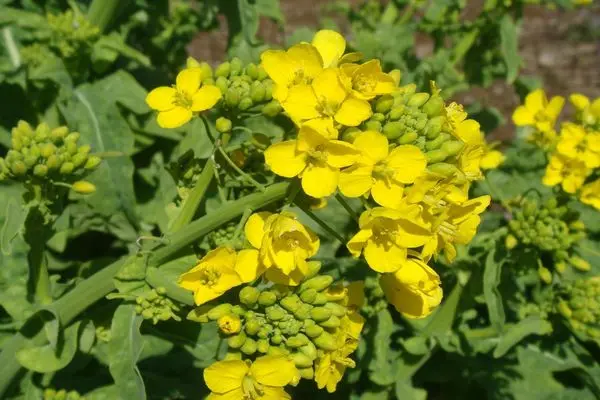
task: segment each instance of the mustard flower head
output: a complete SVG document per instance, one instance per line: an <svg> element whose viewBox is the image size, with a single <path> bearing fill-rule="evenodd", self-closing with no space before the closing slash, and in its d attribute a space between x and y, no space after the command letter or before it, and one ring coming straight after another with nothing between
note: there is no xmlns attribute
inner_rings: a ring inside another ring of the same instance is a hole
<svg viewBox="0 0 600 400"><path fill-rule="evenodd" d="M593 207L600 210L600 179L596 180L584 185L581 189L580 197L580 201L585 204L591 205Z"/></svg>
<svg viewBox="0 0 600 400"><path fill-rule="evenodd" d="M358 99L371 100L377 96L392 93L397 89L396 83L390 75L383 72L379 60L372 60L360 65L351 63L343 64L340 68L342 73L341 78L343 82L350 90L352 95Z"/></svg>
<svg viewBox="0 0 600 400"><path fill-rule="evenodd" d="M207 398L211 400L275 400L292 399L285 391L284 387L292 382L297 377L297 371L293 362L284 357L270 356L264 356L257 359L252 363L240 360L229 360L216 362L204 370L204 380L212 393Z"/></svg>
<svg viewBox="0 0 600 400"><path fill-rule="evenodd" d="M595 168L600 167L600 132L587 132L583 126L567 122L562 127L559 141L557 145L557 151L566 157L581 160L587 168Z"/></svg>
<svg viewBox="0 0 600 400"><path fill-rule="evenodd" d="M398 210L380 207L374 208L366 211L361 214L359 221L360 230L347 244L348 249L355 258L363 253L368 265L377 272L394 272L401 268L407 261L408 249L422 246L429 241L432 234L421 217L421 207L417 205L405 206Z"/></svg>
<svg viewBox="0 0 600 400"><path fill-rule="evenodd" d="M340 174L340 168L350 166L358 159L359 151L351 144L337 140L331 140L311 127L305 125L300 128L297 140L284 141L270 146L265 152L265 162L275 174L288 178L300 176L302 181L302 187L305 193L314 198L321 198L333 194L337 188Z"/></svg>
<svg viewBox="0 0 600 400"><path fill-rule="evenodd" d="M397 311L410 318L422 318L428 316L441 302L443 294L440 279L437 273L425 263L421 260L416 258L409 258L407 261L400 269L393 273L382 274L380 280L380 284L389 302L395 307Z"/></svg>
<svg viewBox="0 0 600 400"><path fill-rule="evenodd" d="M156 88L149 93L146 98L146 102L151 109L158 111L157 124L164 128L177 128L185 124L191 120L194 112L199 112L207 110L211 108L218 102L222 95L218 87L201 83L204 78L202 68L187 68L180 72L176 78L176 83L174 87L169 87L165 86Z"/></svg>
<svg viewBox="0 0 600 400"><path fill-rule="evenodd" d="M512 117L514 123L518 126L531 126L542 132L546 132L552 130L561 111L564 105L565 99L560 96L555 96L549 102L543 89L537 89L527 95L525 99L525 104L516 108Z"/></svg>
<svg viewBox="0 0 600 400"><path fill-rule="evenodd" d="M575 193L583 184L590 171L586 166L584 162L580 160L567 157L559 153L555 153L551 157L546 169L545 174L542 180L543 184L547 186L554 186L558 184L561 184L563 190L568 193Z"/></svg>
<svg viewBox="0 0 600 400"><path fill-rule="evenodd" d="M397 208L401 205L404 189L404 185L413 183L425 170L427 163L424 155L418 147L411 145L401 145L389 150L389 145L387 137L375 131L368 131L358 135L353 144L356 148L361 149L362 153L356 164L342 171L340 177L339 186L341 193L348 197L360 197L371 192L374 200L383 207Z"/></svg>

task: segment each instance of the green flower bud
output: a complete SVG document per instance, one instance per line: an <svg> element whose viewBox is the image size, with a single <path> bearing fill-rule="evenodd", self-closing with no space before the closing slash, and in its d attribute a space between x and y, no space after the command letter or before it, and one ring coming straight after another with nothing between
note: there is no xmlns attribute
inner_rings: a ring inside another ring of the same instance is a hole
<svg viewBox="0 0 600 400"><path fill-rule="evenodd" d="M239 293L239 298L241 303L246 305L250 307L254 306L258 300L259 296L261 292L257 289L253 287L249 286L245 286Z"/></svg>
<svg viewBox="0 0 600 400"><path fill-rule="evenodd" d="M430 172L441 175L447 177L453 176L459 172L457 167L453 164L445 163L441 162L443 163L438 163L432 164L427 167Z"/></svg>
<svg viewBox="0 0 600 400"><path fill-rule="evenodd" d="M65 389L62 389L57 392L53 400L66 400L66 397L67 393Z"/></svg>
<svg viewBox="0 0 600 400"><path fill-rule="evenodd" d="M247 75L254 80L258 79L258 68L255 63L250 63L245 67L245 71L246 75Z"/></svg>
<svg viewBox="0 0 600 400"><path fill-rule="evenodd" d="M518 242L518 241L515 236L511 235L513 234L508 234L505 239L505 247L509 250L510 250L517 246Z"/></svg>
<svg viewBox="0 0 600 400"><path fill-rule="evenodd" d="M325 328L336 328L340 326L341 324L341 322L339 318L333 315L327 320L321 322L318 324Z"/></svg>
<svg viewBox="0 0 600 400"><path fill-rule="evenodd" d="M213 74L213 72L212 68L209 64L205 62L201 62L198 66L201 70L203 79L212 78Z"/></svg>
<svg viewBox="0 0 600 400"><path fill-rule="evenodd" d="M37 164L39 165L35 165L33 172L34 175L40 177L44 177L46 176L48 172L48 168L47 166L42 164Z"/></svg>
<svg viewBox="0 0 600 400"><path fill-rule="evenodd" d="M16 127L12 129L12 134L19 134L23 136L33 137L34 133L33 129L30 124L25 121L21 120L19 120Z"/></svg>
<svg viewBox="0 0 600 400"><path fill-rule="evenodd" d="M150 308L145 308L142 312L142 317L147 320L150 319L152 319L154 316L154 310Z"/></svg>
<svg viewBox="0 0 600 400"><path fill-rule="evenodd" d="M247 339L247 337L243 330L241 331L237 334L229 337L227 341L229 347L235 349L241 348L243 346Z"/></svg>
<svg viewBox="0 0 600 400"><path fill-rule="evenodd" d="M426 124L424 130L425 128L425 134L428 139L435 139L440 133L445 122L445 118L443 116L439 116L430 119Z"/></svg>
<svg viewBox="0 0 600 400"><path fill-rule="evenodd" d="M377 132L381 132L382 128L382 126L381 122L377 121L370 120L364 123L365 130L375 131Z"/></svg>
<svg viewBox="0 0 600 400"><path fill-rule="evenodd" d="M78 148L76 143L74 142L66 142L64 145L65 148L67 152L71 155L73 155L77 153Z"/></svg>
<svg viewBox="0 0 600 400"><path fill-rule="evenodd" d="M590 271L591 267L590 263L580 257L576 256L574 256L569 259L569 263L577 270L585 272Z"/></svg>
<svg viewBox="0 0 600 400"><path fill-rule="evenodd" d="M314 289L309 289L304 291L300 294L300 298L304 303L311 304L315 300L317 295L317 291Z"/></svg>
<svg viewBox="0 0 600 400"><path fill-rule="evenodd" d="M220 304L214 307L209 311L207 313L208 318L213 321L218 319L224 315L231 313L232 309L232 305L227 303L223 304Z"/></svg>
<svg viewBox="0 0 600 400"><path fill-rule="evenodd" d="M425 142L425 149L428 150L434 150L438 149L447 141L448 137L446 134L440 134L440 135L435 138L436 139L430 140Z"/></svg>
<svg viewBox="0 0 600 400"><path fill-rule="evenodd" d="M257 81L255 81L252 85L250 91L250 96L252 101L256 103L259 103L265 100L266 91L265 86L261 83Z"/></svg>
<svg viewBox="0 0 600 400"><path fill-rule="evenodd" d="M68 135L69 131L67 127L63 126L53 129L50 134L50 137L53 142L57 142L62 140Z"/></svg>
<svg viewBox="0 0 600 400"><path fill-rule="evenodd" d="M397 142L400 144L409 144L413 143L417 139L419 135L416 131L408 131L403 134L398 138Z"/></svg>
<svg viewBox="0 0 600 400"><path fill-rule="evenodd" d="M322 326L316 325L310 325L312 326L305 327L304 331L308 337L312 338L316 338L322 334L324 330Z"/></svg>
<svg viewBox="0 0 600 400"><path fill-rule="evenodd" d="M265 105L262 109L262 114L269 117L274 117L279 114L282 110L282 109L278 101L274 100Z"/></svg>
<svg viewBox="0 0 600 400"><path fill-rule="evenodd" d="M60 168L60 173L63 174L67 175L72 173L75 167L73 163L71 162L66 162L62 164Z"/></svg>
<svg viewBox="0 0 600 400"><path fill-rule="evenodd" d="M310 318L310 312L312 308L313 307L307 304L302 304L293 312L295 317L299 320L304 320L308 318Z"/></svg>
<svg viewBox="0 0 600 400"><path fill-rule="evenodd" d="M305 345L309 342L308 338L305 336L300 334L300 335L293 336L289 338L286 342L287 347L292 348L298 348Z"/></svg>
<svg viewBox="0 0 600 400"><path fill-rule="evenodd" d="M254 354L257 350L257 342L251 338L247 338L243 345L241 346L240 350L243 354L250 355Z"/></svg>
<svg viewBox="0 0 600 400"><path fill-rule="evenodd" d="M313 343L315 344L317 348L327 351L335 351L338 347L337 342L333 336L327 332L323 332L322 334L317 337L313 339Z"/></svg>
<svg viewBox="0 0 600 400"><path fill-rule="evenodd" d="M23 146L23 144L20 138L13 136L11 139L12 150L13 149L19 151Z"/></svg>
<svg viewBox="0 0 600 400"><path fill-rule="evenodd" d="M237 107L240 101L240 93L238 89L232 87L228 89L227 90L225 94L225 100L226 104L230 107Z"/></svg>
<svg viewBox="0 0 600 400"><path fill-rule="evenodd" d="M316 296L314 301L313 301L312 305L317 306L325 305L329 300L326 294L324 293L317 293L317 296Z"/></svg>
<svg viewBox="0 0 600 400"><path fill-rule="evenodd" d="M388 139L392 140L396 139L402 136L404 132L404 128L402 123L398 121L393 121L386 123L383 127L383 133Z"/></svg>
<svg viewBox="0 0 600 400"><path fill-rule="evenodd" d="M294 312L301 304L300 300L298 296L294 294L285 297L280 301L280 305L285 309L290 312Z"/></svg>
<svg viewBox="0 0 600 400"><path fill-rule="evenodd" d="M268 349L267 355L276 356L287 356L289 353L290 352L285 349L280 347L270 346L269 351Z"/></svg>
<svg viewBox="0 0 600 400"><path fill-rule="evenodd" d="M357 136L362 132L359 128L355 127L348 127L343 131L342 136L342 140L347 141L345 142L353 143Z"/></svg>
<svg viewBox="0 0 600 400"><path fill-rule="evenodd" d="M246 316L247 311L243 306L239 305L234 305L231 310L231 312L239 316L244 317Z"/></svg>
<svg viewBox="0 0 600 400"><path fill-rule="evenodd" d="M426 158L428 163L436 163L444 161L447 157L447 154L442 150L432 150L425 153Z"/></svg>
<svg viewBox="0 0 600 400"><path fill-rule="evenodd" d="M27 167L30 168L37 164L38 158L40 157L32 155L28 155L24 158L24 162Z"/></svg>
<svg viewBox="0 0 600 400"><path fill-rule="evenodd" d="M309 279L302 283L299 288L299 292L303 292L304 290L313 289L317 291L322 291L328 288L333 282L333 278L328 275L320 275Z"/></svg>
<svg viewBox="0 0 600 400"><path fill-rule="evenodd" d="M224 94L227 92L227 91L229 87L229 82L227 78L220 76L216 78L215 85L216 86L217 86L223 95Z"/></svg>
<svg viewBox="0 0 600 400"><path fill-rule="evenodd" d="M34 135L34 140L37 142L42 142L46 140L50 136L51 132L49 126L45 123L40 123L36 128Z"/></svg>
<svg viewBox="0 0 600 400"><path fill-rule="evenodd" d="M241 111L247 110L253 106L253 103L252 98L248 97L245 97L240 100L238 107Z"/></svg>
<svg viewBox="0 0 600 400"><path fill-rule="evenodd" d="M87 162L87 155L79 153L75 154L71 160L71 161L75 167L76 168L77 168L81 166L86 162Z"/></svg>
<svg viewBox="0 0 600 400"><path fill-rule="evenodd" d="M40 152L41 156L47 159L51 156L55 154L56 150L56 146L52 143L46 143L41 147Z"/></svg>
<svg viewBox="0 0 600 400"><path fill-rule="evenodd" d="M448 141L444 143L443 143L441 147L441 150L445 152L448 156L453 156L457 154L461 151L464 146L464 143L460 141Z"/></svg>
<svg viewBox="0 0 600 400"><path fill-rule="evenodd" d="M407 103L408 106L413 107L420 107L422 106L429 100L430 96L428 93L414 93L410 98Z"/></svg>
<svg viewBox="0 0 600 400"><path fill-rule="evenodd" d="M540 278L544 283L549 284L552 282L552 273L546 268L542 266L538 267L538 274Z"/></svg>
<svg viewBox="0 0 600 400"><path fill-rule="evenodd" d="M12 173L16 176L21 176L26 174L28 168L27 167L23 161L16 161L11 164L10 168Z"/></svg>
<svg viewBox="0 0 600 400"><path fill-rule="evenodd" d="M385 95L383 96L382 96L378 99L377 100L375 104L375 111L379 113L388 113L392 108L394 104L394 100L393 96L389 95Z"/></svg>
<svg viewBox="0 0 600 400"><path fill-rule="evenodd" d="M298 368L305 368L312 367L314 361L304 354L300 353L291 353L290 358ZM289 339L288 342L289 344Z"/></svg>
<svg viewBox="0 0 600 400"><path fill-rule="evenodd" d="M313 380L314 378L314 369L311 367L307 368L299 368L297 369L302 379Z"/></svg>
<svg viewBox="0 0 600 400"><path fill-rule="evenodd" d="M311 311L310 313L311 317L314 321L320 322L328 320L331 316L332 314L331 310L328 309L324 307L314 307Z"/></svg>
<svg viewBox="0 0 600 400"><path fill-rule="evenodd" d="M228 62L224 62L217 67L215 71L215 76L219 77L223 77L227 78L230 74L231 70L231 64Z"/></svg>
<svg viewBox="0 0 600 400"><path fill-rule="evenodd" d="M90 170L94 169L100 164L102 160L100 157L94 156L90 156L84 166L84 167L86 170Z"/></svg>
<svg viewBox="0 0 600 400"><path fill-rule="evenodd" d="M287 314L284 310L279 307L275 307L271 306L266 309L266 314L268 319L272 321L278 321L283 319Z"/></svg>
<svg viewBox="0 0 600 400"><path fill-rule="evenodd" d="M308 341L306 345L302 346L299 350L299 351L307 356L312 360L314 360L318 357L318 353L316 347L312 342L313 341Z"/></svg>
<svg viewBox="0 0 600 400"><path fill-rule="evenodd" d="M427 115L427 116L431 118L440 115L444 106L444 102L442 98L438 95L434 95L423 105L422 109Z"/></svg>
<svg viewBox="0 0 600 400"><path fill-rule="evenodd" d="M395 121L399 119L404 115L405 109L404 105L400 105L391 109L391 110L388 115L389 120Z"/></svg>
<svg viewBox="0 0 600 400"><path fill-rule="evenodd" d="M80 137L80 133L76 132L71 132L65 137L64 142L67 143L72 143L76 144Z"/></svg>
<svg viewBox="0 0 600 400"><path fill-rule="evenodd" d="M385 121L386 117L384 114L377 112L371 116L370 120L381 122Z"/></svg>
<svg viewBox="0 0 600 400"><path fill-rule="evenodd" d="M56 155L52 155L47 159L46 164L46 166L51 170L56 169L60 166L60 162L58 157Z"/></svg>
<svg viewBox="0 0 600 400"><path fill-rule="evenodd" d="M571 310L566 302L562 300L560 300L557 305L557 308L560 314L564 316L566 319L571 318L573 312Z"/></svg>
<svg viewBox="0 0 600 400"><path fill-rule="evenodd" d="M261 306L266 307L273 305L277 300L277 298L276 294L272 291L264 291L262 292L261 292L258 298L258 302Z"/></svg>
<svg viewBox="0 0 600 400"><path fill-rule="evenodd" d="M268 74L267 73L262 66L259 66L258 69L258 77L257 79L261 81L266 80L264 79L268 78Z"/></svg>
<svg viewBox="0 0 600 400"><path fill-rule="evenodd" d="M245 326L245 330L247 334L253 336L257 334L262 327L262 325L258 320L254 319L246 321Z"/></svg>
<svg viewBox="0 0 600 400"><path fill-rule="evenodd" d="M257 351L261 353L266 354L268 351L270 347L269 341L265 339L259 339L257 342Z"/></svg>
<svg viewBox="0 0 600 400"><path fill-rule="evenodd" d="M332 313L333 315L337 317L341 317L345 316L347 311L346 307L343 306L337 303L331 302L330 302L325 305L325 308L329 309Z"/></svg>
<svg viewBox="0 0 600 400"><path fill-rule="evenodd" d="M282 336L279 334L274 334L270 339L271 343L275 344L273 345L278 345L282 343L283 341L283 336Z"/></svg>
<svg viewBox="0 0 600 400"><path fill-rule="evenodd" d="M239 58L235 57L231 59L230 64L230 75L235 76L239 75L242 72L243 66L242 62Z"/></svg>

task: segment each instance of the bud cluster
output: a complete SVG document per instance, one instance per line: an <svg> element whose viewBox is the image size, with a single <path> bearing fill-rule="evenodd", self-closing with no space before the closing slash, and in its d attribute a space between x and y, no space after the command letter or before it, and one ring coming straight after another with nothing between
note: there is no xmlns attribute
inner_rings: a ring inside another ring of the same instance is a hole
<svg viewBox="0 0 600 400"><path fill-rule="evenodd" d="M600 340L600 277L596 276L591 278L578 280L572 283L565 288L565 297L559 299L556 305L557 311L561 314L568 320L570 325L576 332L586 335L595 340Z"/></svg>
<svg viewBox="0 0 600 400"><path fill-rule="evenodd" d="M137 305L135 309L136 313L140 315L147 320L151 320L153 324L157 324L160 321L166 321L170 319L177 321L182 320L176 314L180 309L172 300L165 296L166 292L166 288L160 287L156 289L152 289L137 297L136 300Z"/></svg>
<svg viewBox="0 0 600 400"><path fill-rule="evenodd" d="M67 181L97 167L101 161L99 157L89 154L91 149L89 145L78 145L80 134L76 132L69 132L68 128L64 126L52 129L45 123L41 123L34 129L26 122L20 120L18 124L12 131L12 147L8 152L5 158L0 158L0 181L7 178L20 180L41 179L46 179L62 181Z"/></svg>
<svg viewBox="0 0 600 400"><path fill-rule="evenodd" d="M95 41L100 35L100 30L86 19L85 15L69 10L63 13L55 15L51 14L47 14L47 20L52 32L50 45L58 50L61 56L67 58L74 56L81 48Z"/></svg>
<svg viewBox="0 0 600 400"><path fill-rule="evenodd" d="M76 390L66 391L65 389L57 390L50 388L46 388L43 393L43 400L85 400L85 397L80 395Z"/></svg>
<svg viewBox="0 0 600 400"><path fill-rule="evenodd" d="M222 334L228 338L229 353L228 358L245 358L245 356L274 355L284 355L292 359L304 379L313 379L316 364L319 358L342 347L347 341L339 339L340 332L345 331L344 321L347 315L355 311L349 303L348 290L341 286L333 285L333 278L327 275L316 275L296 287L291 287L276 285L268 289L246 286L239 291L240 304L234 305L226 303L210 308L199 317L195 318L201 322L216 321Z"/></svg>
<svg viewBox="0 0 600 400"><path fill-rule="evenodd" d="M243 238L239 238L234 242L232 243L237 226L237 223L229 223L224 226L213 231L206 235L205 238L208 248L215 248L223 246L230 246L234 248L241 248L243 244Z"/></svg>

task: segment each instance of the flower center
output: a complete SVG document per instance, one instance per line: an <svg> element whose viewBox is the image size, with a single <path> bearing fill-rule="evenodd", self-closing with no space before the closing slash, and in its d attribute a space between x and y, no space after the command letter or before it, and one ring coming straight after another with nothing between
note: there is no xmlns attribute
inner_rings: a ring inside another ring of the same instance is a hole
<svg viewBox="0 0 600 400"><path fill-rule="evenodd" d="M208 266L200 272L200 278L199 278L201 285L211 287L215 285L218 281L222 273L216 268Z"/></svg>
<svg viewBox="0 0 600 400"><path fill-rule="evenodd" d="M193 103L192 96L186 93L181 91L177 91L175 95L175 97L173 101L173 104L177 106L189 109L191 108Z"/></svg>
<svg viewBox="0 0 600 400"><path fill-rule="evenodd" d="M321 96L318 101L317 110L320 113L332 117L336 114L340 107L340 105L338 102L330 100L323 96Z"/></svg>
<svg viewBox="0 0 600 400"><path fill-rule="evenodd" d="M255 400L260 398L265 394L262 387L251 375L247 375L243 378L242 385L242 390L244 394L243 400Z"/></svg>
<svg viewBox="0 0 600 400"><path fill-rule="evenodd" d="M393 221L386 218L380 218L374 225L372 229L373 233L373 237L375 241L385 246L393 244L395 240L397 234L397 230L395 225Z"/></svg>
<svg viewBox="0 0 600 400"><path fill-rule="evenodd" d="M312 82L312 77L305 75L305 73L304 69L300 68L299 68L295 70L294 75L291 82L289 86L292 86L302 84L311 84Z"/></svg>
<svg viewBox="0 0 600 400"><path fill-rule="evenodd" d="M315 148L308 151L308 162L312 164L321 164L326 163L327 159L327 152L325 151L325 147L322 145L320 145L315 147Z"/></svg>
<svg viewBox="0 0 600 400"><path fill-rule="evenodd" d="M377 180L382 180L388 183L391 181L394 173L393 169L389 167L385 161L380 161L374 166L372 174L373 178Z"/></svg>
<svg viewBox="0 0 600 400"><path fill-rule="evenodd" d="M372 92L375 88L376 84L374 80L370 79L366 76L363 75L359 75L354 79L353 84L353 89L361 93L368 93Z"/></svg>

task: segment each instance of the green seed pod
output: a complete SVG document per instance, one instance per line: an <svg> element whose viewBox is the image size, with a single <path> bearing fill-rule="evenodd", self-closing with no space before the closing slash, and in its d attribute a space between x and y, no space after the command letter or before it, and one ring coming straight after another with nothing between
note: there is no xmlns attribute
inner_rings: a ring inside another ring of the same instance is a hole
<svg viewBox="0 0 600 400"><path fill-rule="evenodd" d="M266 91L265 86L261 83L257 81L255 81L252 85L250 90L250 94L251 100L255 103L259 103L265 100Z"/></svg>
<svg viewBox="0 0 600 400"><path fill-rule="evenodd" d="M87 162L87 155L79 153L77 153L72 157L71 161L75 167L76 168L80 167L81 166L86 162Z"/></svg>
<svg viewBox="0 0 600 400"><path fill-rule="evenodd" d="M48 171L48 167L47 166L42 164L35 165L33 172L34 175L39 177L43 177L47 176Z"/></svg>
<svg viewBox="0 0 600 400"><path fill-rule="evenodd" d="M313 289L317 291L322 291L328 288L333 282L333 278L328 275L320 275L309 279L304 282L300 285L299 292L303 292L304 290Z"/></svg>
<svg viewBox="0 0 600 400"><path fill-rule="evenodd" d="M254 354L257 350L257 342L251 338L247 338L246 340L240 349L240 350L243 354L250 355Z"/></svg>
<svg viewBox="0 0 600 400"><path fill-rule="evenodd" d="M227 303L224 304L220 304L214 307L207 312L207 317L211 320L217 320L221 317L232 312L232 305Z"/></svg>
<svg viewBox="0 0 600 400"><path fill-rule="evenodd" d="M399 119L404 115L405 111L405 107L404 105L400 105L393 108L392 108L388 115L388 119L394 121L398 120Z"/></svg>
<svg viewBox="0 0 600 400"><path fill-rule="evenodd" d="M422 109L427 115L427 116L431 118L440 115L444 106L444 102L442 98L438 95L430 96L430 99L423 105Z"/></svg>
<svg viewBox="0 0 600 400"><path fill-rule="evenodd" d="M445 122L445 118L443 116L439 116L431 119L426 123L425 128L425 134L428 139L433 139L437 137L440 133Z"/></svg>
<svg viewBox="0 0 600 400"><path fill-rule="evenodd" d="M274 117L279 114L282 110L282 109L278 101L274 100L265 105L262 109L262 114L269 117Z"/></svg>
<svg viewBox="0 0 600 400"><path fill-rule="evenodd" d="M403 136L404 130L403 124L401 122L397 121L393 121L386 123L383 127L383 133L388 139L393 140Z"/></svg>
<svg viewBox="0 0 600 400"><path fill-rule="evenodd" d="M86 170L90 170L94 169L100 164L102 160L100 157L96 156L90 156L84 166L84 167Z"/></svg>
<svg viewBox="0 0 600 400"><path fill-rule="evenodd" d="M312 367L313 363L313 360L312 360L304 354L300 353L291 353L290 358L294 363L297 368L305 368Z"/></svg>
<svg viewBox="0 0 600 400"><path fill-rule="evenodd" d="M241 303L246 305L250 307L254 306L258 300L261 293L259 290L251 286L245 286L239 293L239 298Z"/></svg>
<svg viewBox="0 0 600 400"><path fill-rule="evenodd" d="M377 100L375 104L375 111L378 113L382 113L384 114L389 112L392 108L394 104L394 100L393 96L389 95L384 95L377 99Z"/></svg>
<svg viewBox="0 0 600 400"><path fill-rule="evenodd" d="M414 93L410 98L407 103L408 106L413 107L420 107L422 106L429 100L430 96L428 93Z"/></svg>
<svg viewBox="0 0 600 400"><path fill-rule="evenodd" d="M242 61L239 58L235 57L231 59L230 64L230 75L232 76L236 76L241 74L243 67Z"/></svg>
<svg viewBox="0 0 600 400"><path fill-rule="evenodd" d="M331 310L328 309L324 307L314 307L311 311L310 313L311 317L314 321L320 322L328 320L331 316L332 314Z"/></svg>
<svg viewBox="0 0 600 400"><path fill-rule="evenodd" d="M382 128L382 126L381 122L377 121L370 120L364 123L365 130L368 130L377 132L381 132Z"/></svg>
<svg viewBox="0 0 600 400"><path fill-rule="evenodd" d="M275 345L278 345L282 343L283 341L283 336L279 334L274 334L270 339L271 343Z"/></svg>
<svg viewBox="0 0 600 400"><path fill-rule="evenodd" d="M238 108L243 111L247 110L252 107L254 103L253 104L252 98L248 97L245 97L241 99L239 103Z"/></svg>
<svg viewBox="0 0 600 400"><path fill-rule="evenodd" d="M314 369L310 367L308 368L299 368L297 369L302 379L313 380L314 378Z"/></svg>
<svg viewBox="0 0 600 400"><path fill-rule="evenodd" d="M329 309L335 317L342 317L346 315L347 311L346 307L337 303L331 302L330 302L325 305L325 308Z"/></svg>
<svg viewBox="0 0 600 400"><path fill-rule="evenodd" d="M341 324L341 322L339 318L333 315L327 320L321 322L318 324L325 328L336 328L340 326Z"/></svg>
<svg viewBox="0 0 600 400"><path fill-rule="evenodd" d="M317 348L327 351L335 351L338 347L337 342L333 336L327 332L323 332L321 335L313 339L313 343L315 344Z"/></svg>
<svg viewBox="0 0 600 400"><path fill-rule="evenodd" d="M264 291L262 292L261 292L258 298L258 302L261 306L266 307L273 305L277 300L277 298L276 294L272 291Z"/></svg>
<svg viewBox="0 0 600 400"><path fill-rule="evenodd" d="M304 291L300 293L300 298L304 303L311 304L315 300L317 295L317 291L314 289L309 289Z"/></svg>
<svg viewBox="0 0 600 400"><path fill-rule="evenodd" d="M228 62L224 62L218 66L215 71L215 76L227 78L230 74L231 70L231 64Z"/></svg>
<svg viewBox="0 0 600 400"><path fill-rule="evenodd" d="M227 340L228 345L230 348L237 349L242 347L246 341L247 337L243 330L239 332L239 333L233 336L230 336Z"/></svg>
<svg viewBox="0 0 600 400"><path fill-rule="evenodd" d="M441 150L445 152L448 156L453 156L457 154L461 151L464 146L464 143L460 141L448 141L444 143L443 143L441 147Z"/></svg>
<svg viewBox="0 0 600 400"><path fill-rule="evenodd" d="M261 353L266 354L268 351L270 347L269 341L265 339L261 339L257 341L257 351Z"/></svg>

